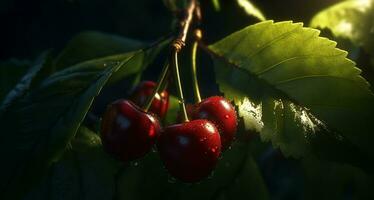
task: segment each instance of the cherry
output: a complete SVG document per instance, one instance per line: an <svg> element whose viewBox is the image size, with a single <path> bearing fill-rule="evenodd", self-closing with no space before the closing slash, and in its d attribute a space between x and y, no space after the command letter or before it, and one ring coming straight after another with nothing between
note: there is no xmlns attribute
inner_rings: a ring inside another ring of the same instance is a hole
<svg viewBox="0 0 374 200"><path fill-rule="evenodd" d="M131 100L135 103L140 106L144 106L149 97L153 94L153 92L157 85L155 82L149 81L142 81L136 88L131 96ZM166 115L168 109L169 103L169 96L168 92L165 90L160 93L156 93L155 97L152 102L151 106L149 110L151 112L162 118Z"/></svg>
<svg viewBox="0 0 374 200"><path fill-rule="evenodd" d="M237 128L237 118L235 109L230 102L226 99L222 97L218 96L214 96L203 100L195 106L194 104L194 109L191 109L189 116L193 119L206 119L214 123L218 129L220 133L221 137L222 147L223 149L227 149L231 144L234 138Z"/></svg>
<svg viewBox="0 0 374 200"><path fill-rule="evenodd" d="M103 118L101 129L101 135L103 146L105 151L113 155L123 161L130 161L141 157L150 151L160 131L160 126L157 118L150 114L145 112L132 102L127 100L122 99L116 101L109 105Z"/></svg>
<svg viewBox="0 0 374 200"><path fill-rule="evenodd" d="M214 124L206 120L195 120L166 127L158 139L157 145L160 156L165 166L171 175L185 182L196 182L208 176L214 168L217 162L221 152L221 142L219 133Z"/></svg>

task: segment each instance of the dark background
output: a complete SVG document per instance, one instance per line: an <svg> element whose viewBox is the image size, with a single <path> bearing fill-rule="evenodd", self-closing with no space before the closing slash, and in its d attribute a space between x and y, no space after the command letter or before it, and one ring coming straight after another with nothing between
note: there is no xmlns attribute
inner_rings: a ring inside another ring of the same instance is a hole
<svg viewBox="0 0 374 200"><path fill-rule="evenodd" d="M150 42L154 41L171 31L172 16L160 0L0 0L0 20L1 24L0 33L0 61L7 60L13 58L32 60L46 49L54 49L55 56L73 36L82 31L91 30L99 31ZM303 186L300 163L291 159L284 159L279 151L269 147L259 159L258 162L273 199L301 199ZM223 9L219 12L214 11L210 0L201 0L203 15L203 29L205 33L204 40L208 43L213 42L236 30L257 22L254 18L248 16L236 5L235 0L221 0ZM252 0L263 12L267 18L277 21L291 20L295 22L303 22L307 25L313 15L322 9L342 0ZM202 93L206 96L217 94L217 89L210 71L212 67L202 68L201 84ZM96 103L94 113L100 115L111 100L118 98L118 90L103 91L105 99L99 98ZM151 72L148 78L155 79L154 73ZM346 197L350 197L350 190L347 190ZM185 93L192 94L188 87ZM202 65L207 66L207 61ZM191 101L191 96L186 96ZM153 67L153 71L159 70Z"/></svg>
<svg viewBox="0 0 374 200"><path fill-rule="evenodd" d="M161 0L0 0L0 19L1 23L0 34L0 60L6 60L13 57L21 59L32 59L45 49L54 49L57 53L76 33L86 30L97 30L120 35L141 40L153 41L170 31L172 15L164 6ZM307 24L312 16L319 10L341 0L252 0L262 10L267 18L277 21L290 20ZM247 17L236 5L234 0L222 0L222 13L213 12L210 0L201 0L206 27L208 42L216 40L231 32L256 21L252 17Z"/></svg>

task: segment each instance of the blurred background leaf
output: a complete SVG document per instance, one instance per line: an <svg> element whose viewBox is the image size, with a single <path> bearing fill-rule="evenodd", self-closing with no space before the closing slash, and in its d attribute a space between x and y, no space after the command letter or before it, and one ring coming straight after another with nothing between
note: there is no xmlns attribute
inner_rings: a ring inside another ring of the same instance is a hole
<svg viewBox="0 0 374 200"><path fill-rule="evenodd" d="M374 16L374 0L348 0L350 1L345 1L332 6L316 14L317 15L311 19L310 26L317 28L326 28L330 29L335 36L350 39L355 45L363 47L368 53L372 54L374 51L374 24L373 20Z"/></svg>
<svg viewBox="0 0 374 200"><path fill-rule="evenodd" d="M17 84L28 69L32 64L32 62L27 60L23 60L11 59L12 60L5 61L0 63L0 98L1 102L3 101L5 97L13 87Z"/></svg>

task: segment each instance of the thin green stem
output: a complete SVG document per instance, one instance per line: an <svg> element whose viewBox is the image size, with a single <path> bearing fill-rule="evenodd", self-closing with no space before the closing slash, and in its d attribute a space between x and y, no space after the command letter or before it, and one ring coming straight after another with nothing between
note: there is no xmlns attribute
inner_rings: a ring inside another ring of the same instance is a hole
<svg viewBox="0 0 374 200"><path fill-rule="evenodd" d="M180 104L180 108L182 111L183 115L183 120L184 122L188 122L189 121L187 113L184 99L182 86L179 72L178 59L178 53L176 49L174 49L171 55L172 57L171 59L173 67L174 67L174 76L177 86L178 93L179 95Z"/></svg>
<svg viewBox="0 0 374 200"><path fill-rule="evenodd" d="M199 86L197 78L196 61L197 60L196 57L197 53L198 43L196 40L193 44L192 51L192 68L191 72L192 72L193 85L194 91L194 95L195 103L197 103L201 102L201 98L200 93Z"/></svg>
<svg viewBox="0 0 374 200"><path fill-rule="evenodd" d="M160 92L160 89L164 82L169 70L169 63L167 60L164 65L160 76L159 77L158 82L157 80L157 85L152 94L147 100L143 108L143 109L146 113L150 108L154 99L156 94Z"/></svg>

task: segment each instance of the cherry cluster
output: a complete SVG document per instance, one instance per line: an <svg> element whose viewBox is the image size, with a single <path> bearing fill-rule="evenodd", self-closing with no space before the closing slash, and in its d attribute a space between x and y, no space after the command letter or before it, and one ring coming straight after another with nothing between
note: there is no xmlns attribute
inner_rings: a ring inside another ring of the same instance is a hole
<svg viewBox="0 0 374 200"><path fill-rule="evenodd" d="M237 118L235 109L229 101L222 97L218 96L209 97L193 105L187 105L187 112L189 120L182 121L179 116L179 123L162 128L160 122L166 115L169 105L169 95L166 90L156 93L156 83L150 81L146 81L139 84L131 96L130 100L121 99L114 102L109 105L102 121L102 127L101 134L103 146L106 151L120 160L126 162L134 160L143 156L151 150L155 144L164 165L171 175L185 182L195 182L209 176L217 163L221 152L229 147L233 140L237 129ZM142 109L146 102L153 94L154 96L148 111Z"/></svg>

